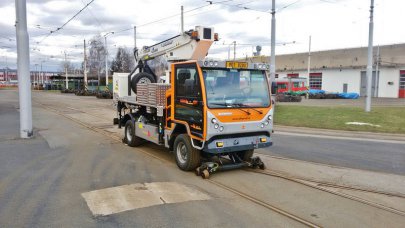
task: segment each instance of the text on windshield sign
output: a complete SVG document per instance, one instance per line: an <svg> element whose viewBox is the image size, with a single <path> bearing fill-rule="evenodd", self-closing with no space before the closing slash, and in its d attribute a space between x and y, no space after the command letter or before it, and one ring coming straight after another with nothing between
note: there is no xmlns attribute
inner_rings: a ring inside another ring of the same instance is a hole
<svg viewBox="0 0 405 228"><path fill-rule="evenodd" d="M247 69L248 67L248 63L246 62L241 62L227 61L226 64L226 68L240 68Z"/></svg>

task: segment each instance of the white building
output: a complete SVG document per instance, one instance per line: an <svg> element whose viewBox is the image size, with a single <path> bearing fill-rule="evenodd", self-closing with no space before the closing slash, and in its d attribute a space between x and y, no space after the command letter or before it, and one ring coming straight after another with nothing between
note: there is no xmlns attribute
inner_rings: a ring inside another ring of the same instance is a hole
<svg viewBox="0 0 405 228"><path fill-rule="evenodd" d="M357 48L312 52L310 65L310 87L316 89L321 89L330 92L354 92L358 93L362 96L366 96L366 76L367 54L367 46L361 48ZM380 54L377 58L377 47L374 47L372 95L375 97L400 98L405 98L405 44L395 44L391 45L379 46ZM308 53L299 53L297 54L292 54L276 56L276 77L307 77L308 59ZM268 62L269 58L264 56L252 57L252 62ZM378 62L378 75L374 74Z"/></svg>

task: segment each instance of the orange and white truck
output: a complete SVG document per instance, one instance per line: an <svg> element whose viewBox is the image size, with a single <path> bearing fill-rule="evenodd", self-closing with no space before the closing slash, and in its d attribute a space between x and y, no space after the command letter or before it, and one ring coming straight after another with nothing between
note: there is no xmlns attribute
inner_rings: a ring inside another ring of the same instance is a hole
<svg viewBox="0 0 405 228"><path fill-rule="evenodd" d="M125 135L123 140L128 146L135 147L147 142L152 142L165 147L174 152L176 162L179 168L186 171L195 170L197 175L208 178L210 174L216 171L248 166L253 167L265 168L259 157L252 157L255 149L268 147L272 145L271 136L273 128L273 121L270 87L265 65L238 61L223 61L209 60L205 58L212 43L219 39L213 28L198 26L194 29L164 41L135 51L137 66L130 74L113 74L114 98L117 108L117 117L113 120L120 128L124 127ZM167 68L158 75L151 65L154 59L162 57L167 61Z"/></svg>

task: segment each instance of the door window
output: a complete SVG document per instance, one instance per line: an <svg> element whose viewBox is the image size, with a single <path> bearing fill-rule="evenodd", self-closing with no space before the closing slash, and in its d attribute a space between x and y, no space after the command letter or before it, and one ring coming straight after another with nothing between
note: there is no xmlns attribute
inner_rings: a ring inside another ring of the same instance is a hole
<svg viewBox="0 0 405 228"><path fill-rule="evenodd" d="M184 64L180 65L177 65L175 69L175 89L176 87L175 96L175 119L185 121L189 124L191 133L196 136L202 138L203 134L203 108L202 93L199 76L197 68L195 64Z"/></svg>

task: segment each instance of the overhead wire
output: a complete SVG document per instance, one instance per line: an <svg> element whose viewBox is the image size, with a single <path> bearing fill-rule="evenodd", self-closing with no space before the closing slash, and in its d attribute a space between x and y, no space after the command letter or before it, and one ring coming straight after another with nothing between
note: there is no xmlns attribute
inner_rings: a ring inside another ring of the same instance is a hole
<svg viewBox="0 0 405 228"><path fill-rule="evenodd" d="M53 34L61 30L69 23L75 18L85 9L92 3L96 0L92 0L88 3L74 15L61 26L54 30L51 30L42 40L37 43L38 44L42 43L43 41Z"/></svg>

